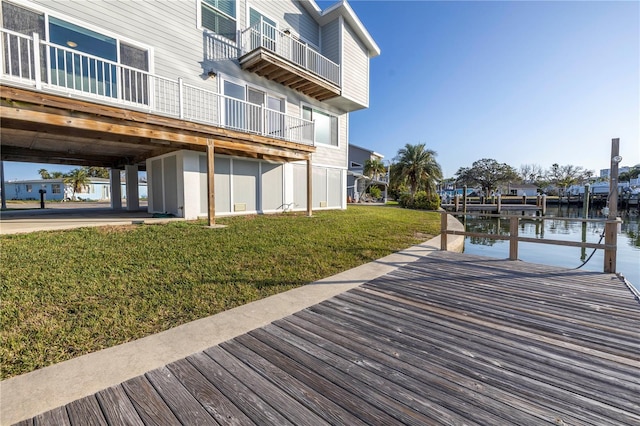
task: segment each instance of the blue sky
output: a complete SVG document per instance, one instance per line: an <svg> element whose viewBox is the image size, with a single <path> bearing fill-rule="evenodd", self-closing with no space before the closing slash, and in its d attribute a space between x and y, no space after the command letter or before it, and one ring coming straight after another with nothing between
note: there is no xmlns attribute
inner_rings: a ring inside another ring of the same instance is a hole
<svg viewBox="0 0 640 426"><path fill-rule="evenodd" d="M350 114L350 142L380 152L390 161L406 143L423 143L434 151L446 177L482 158L491 158L518 168L523 164L536 164L546 169L554 163L579 165L597 172L610 165L611 138L619 138L623 165L631 166L640 163L640 2L581 2L577 1L555 2L485 2L377 1L351 0L350 4L383 52L371 61L370 88L370 108ZM37 178L38 168L66 171L69 167L5 162L5 179ZM321 9L335 2L319 1Z"/></svg>
<svg viewBox="0 0 640 426"><path fill-rule="evenodd" d="M445 176L450 177L461 167L467 167L480 158L491 158L518 168L523 164L537 164L546 169L554 163L579 165L597 171L610 166L611 138L620 138L622 165L640 164L640 2L439 2L417 1L367 1L351 0L350 4L381 49L381 55L371 61L370 108L350 115L350 143L373 149L391 160L406 143L422 143L436 151Z"/></svg>

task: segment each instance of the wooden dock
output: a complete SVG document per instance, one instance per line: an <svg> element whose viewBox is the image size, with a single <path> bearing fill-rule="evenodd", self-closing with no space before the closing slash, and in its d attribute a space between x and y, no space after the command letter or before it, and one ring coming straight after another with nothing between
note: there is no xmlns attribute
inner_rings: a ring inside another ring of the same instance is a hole
<svg viewBox="0 0 640 426"><path fill-rule="evenodd" d="M580 271L446 252L436 252L350 291L197 354L20 423L26 425L202 424L353 425L367 424L570 425L640 425L640 305L623 282L614 275Z"/></svg>

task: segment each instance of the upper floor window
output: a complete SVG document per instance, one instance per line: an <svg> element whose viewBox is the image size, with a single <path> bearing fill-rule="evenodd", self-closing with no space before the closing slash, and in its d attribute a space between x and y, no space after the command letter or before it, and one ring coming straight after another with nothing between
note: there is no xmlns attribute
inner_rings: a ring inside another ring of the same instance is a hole
<svg viewBox="0 0 640 426"><path fill-rule="evenodd" d="M28 193L32 192L33 188L31 184L26 184L26 190Z"/></svg>
<svg viewBox="0 0 640 426"><path fill-rule="evenodd" d="M338 146L338 121L337 117L331 115L308 106L303 106L303 118L309 120L314 121L315 135L314 141L317 143L334 146Z"/></svg>
<svg viewBox="0 0 640 426"><path fill-rule="evenodd" d="M201 0L201 6L202 26L220 35L233 41L236 41L236 0Z"/></svg>

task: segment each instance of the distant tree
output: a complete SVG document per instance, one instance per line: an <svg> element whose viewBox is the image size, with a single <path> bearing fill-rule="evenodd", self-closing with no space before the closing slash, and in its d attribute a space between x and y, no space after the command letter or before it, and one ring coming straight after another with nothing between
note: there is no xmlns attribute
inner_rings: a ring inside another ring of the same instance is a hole
<svg viewBox="0 0 640 426"><path fill-rule="evenodd" d="M417 191L423 189L429 197L436 192L436 183L442 179L442 171L440 166L435 159L436 152L426 148L424 144L415 145L407 144L399 150L391 170L391 175L390 179L393 187L398 187L404 184L408 186L411 199L413 200Z"/></svg>
<svg viewBox="0 0 640 426"><path fill-rule="evenodd" d="M90 183L90 178L84 168L78 168L70 171L64 178L63 182L72 186L73 193L72 194L72 199L76 200L76 193L82 192L83 188L88 187Z"/></svg>
<svg viewBox="0 0 640 426"><path fill-rule="evenodd" d="M555 162L548 171L547 176L548 181L556 186L560 191L560 195L565 195L567 188L572 185L586 182L593 173L592 171L588 171L579 166L569 165L560 166Z"/></svg>
<svg viewBox="0 0 640 426"><path fill-rule="evenodd" d="M44 169L39 169L38 172L40 175L42 179L50 179L52 178L50 173L45 169L43 168Z"/></svg>
<svg viewBox="0 0 640 426"><path fill-rule="evenodd" d="M629 169L629 171L624 172L620 173L618 178L619 182L628 182L632 179L637 179L640 174L640 166L634 166Z"/></svg>
<svg viewBox="0 0 640 426"><path fill-rule="evenodd" d="M480 186L488 197L492 190L496 190L500 184L506 184L510 182L519 181L520 177L517 171L512 167L504 163L499 163L495 160L486 158L474 162L470 168L460 168L456 174L458 184L470 186Z"/></svg>
<svg viewBox="0 0 640 426"><path fill-rule="evenodd" d="M523 164L518 171L523 183L530 184L536 184L541 181L544 174L543 168L539 165L535 164Z"/></svg>
<svg viewBox="0 0 640 426"><path fill-rule="evenodd" d="M96 178L109 178L109 170L106 168L102 167L84 166L83 168L86 172L89 177Z"/></svg>
<svg viewBox="0 0 640 426"><path fill-rule="evenodd" d="M380 176L386 174L386 168L381 160L377 158L372 158L374 159L369 159L365 161L363 171L364 175L374 179L378 181Z"/></svg>
<svg viewBox="0 0 640 426"><path fill-rule="evenodd" d="M58 171L53 171L55 172L51 172L51 178L56 179L60 178L64 178L66 175L65 173Z"/></svg>

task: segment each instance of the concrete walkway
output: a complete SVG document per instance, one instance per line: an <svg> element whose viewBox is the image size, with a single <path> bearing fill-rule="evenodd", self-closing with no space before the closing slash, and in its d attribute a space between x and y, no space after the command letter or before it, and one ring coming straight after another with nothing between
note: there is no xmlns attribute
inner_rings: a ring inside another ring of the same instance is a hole
<svg viewBox="0 0 640 426"><path fill-rule="evenodd" d="M0 234L12 234L42 231L72 229L82 227L109 226L139 224L165 223L169 221L185 220L181 218L164 218L156 217L144 210L129 211L125 210L115 210L97 204L89 208L84 204L65 204L59 203L60 205L53 208L39 209L11 209L0 212Z"/></svg>
<svg viewBox="0 0 640 426"><path fill-rule="evenodd" d="M386 257L304 286L260 300L150 336L128 343L89 354L0 382L0 425L9 425L71 402L196 353L319 303L439 250L440 238L436 237L424 243ZM464 240L463 236L448 236L448 247L450 251L462 251ZM449 215L449 228L462 230L459 222Z"/></svg>

